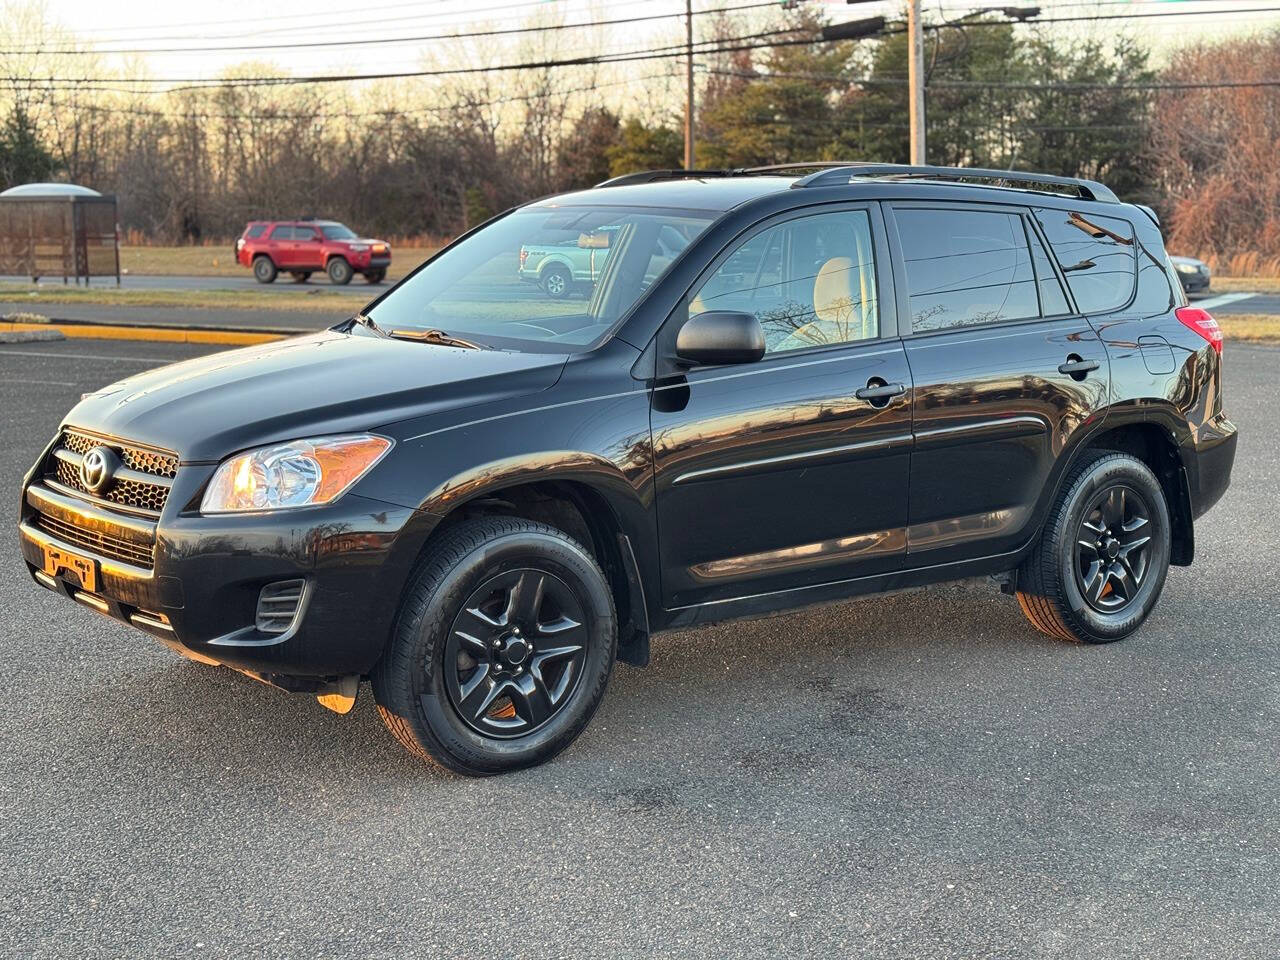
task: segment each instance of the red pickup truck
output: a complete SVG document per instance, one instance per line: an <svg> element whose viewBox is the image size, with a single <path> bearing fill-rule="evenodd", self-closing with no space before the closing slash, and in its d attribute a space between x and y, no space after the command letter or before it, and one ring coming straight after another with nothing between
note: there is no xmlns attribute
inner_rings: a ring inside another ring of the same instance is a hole
<svg viewBox="0 0 1280 960"><path fill-rule="evenodd" d="M251 221L235 244L237 263L252 269L256 280L263 284L273 282L280 271L288 272L297 283L306 282L313 272L324 271L332 283L342 285L349 283L355 273L361 273L370 284L382 283L391 261L390 244L382 240L360 238L346 226L336 221L318 220Z"/></svg>

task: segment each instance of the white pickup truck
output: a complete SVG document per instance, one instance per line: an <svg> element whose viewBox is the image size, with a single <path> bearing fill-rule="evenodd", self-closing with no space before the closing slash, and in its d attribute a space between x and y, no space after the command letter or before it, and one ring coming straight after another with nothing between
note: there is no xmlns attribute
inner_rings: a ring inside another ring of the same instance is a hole
<svg viewBox="0 0 1280 960"><path fill-rule="evenodd" d="M599 277L609 254L609 232L581 233L576 240L523 245L520 250L518 275L520 279L538 284L548 296L557 299L565 298L576 287L593 285Z"/></svg>
<svg viewBox="0 0 1280 960"><path fill-rule="evenodd" d="M520 279L538 284L549 297L561 300L576 289L589 289L599 279L610 254L613 230L606 227L590 233L582 233L576 239L527 244L520 247L518 275ZM689 241L680 231L665 224L657 234L653 256L644 277L649 282L664 270Z"/></svg>

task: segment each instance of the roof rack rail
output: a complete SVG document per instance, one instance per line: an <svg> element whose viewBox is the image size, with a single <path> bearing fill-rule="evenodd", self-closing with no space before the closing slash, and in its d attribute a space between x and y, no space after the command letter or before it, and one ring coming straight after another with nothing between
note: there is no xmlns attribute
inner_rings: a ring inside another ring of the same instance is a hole
<svg viewBox="0 0 1280 960"><path fill-rule="evenodd" d="M1105 185L1091 180L1020 171L977 168L868 163L853 163L837 167L821 170L796 181L792 187L800 188L850 183L856 178L919 178L939 180L982 180L1012 184L1025 184L1069 188L1077 193L1081 199L1115 203L1119 203L1117 196Z"/></svg>
<svg viewBox="0 0 1280 960"><path fill-rule="evenodd" d="M827 169L842 168L857 164L857 161L817 161L815 162L800 162L736 168L731 172L735 175L765 174L793 170L814 170L819 171Z"/></svg>
<svg viewBox="0 0 1280 960"><path fill-rule="evenodd" d="M705 178L706 177L724 177L732 175L732 171L721 169L693 170L680 169L663 169L657 170L643 171L614 177L596 184L596 188L611 187L654 182L664 180Z"/></svg>

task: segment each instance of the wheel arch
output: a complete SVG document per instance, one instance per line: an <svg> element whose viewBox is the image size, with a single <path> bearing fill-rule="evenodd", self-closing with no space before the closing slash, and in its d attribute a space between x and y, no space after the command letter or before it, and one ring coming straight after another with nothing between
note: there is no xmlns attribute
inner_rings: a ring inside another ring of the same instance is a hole
<svg viewBox="0 0 1280 960"><path fill-rule="evenodd" d="M424 558L443 534L461 522L481 516L514 516L549 524L577 539L591 552L603 570L615 602L619 630L618 659L631 665L646 666L649 656L650 617L649 598L658 596L655 571L642 559L649 555L651 534L643 519L649 516L634 486L616 466L595 454L563 453L552 456L482 465L437 486L420 507L438 519L419 551Z"/></svg>
<svg viewBox="0 0 1280 960"><path fill-rule="evenodd" d="M538 278L540 282L543 279L549 270L554 267L559 267L568 272L571 279L574 272L572 264L567 257L556 254L551 254L544 258L538 265Z"/></svg>
<svg viewBox="0 0 1280 960"><path fill-rule="evenodd" d="M1180 423L1184 432L1188 430L1185 420L1179 417L1169 418L1169 412L1135 408L1111 411L1101 427L1076 445L1059 478L1058 487L1083 455L1099 449L1116 450L1130 454L1148 466L1160 482L1169 508L1171 524L1171 543L1170 564L1180 566L1190 565L1194 557L1194 526L1190 495L1190 485L1177 428ZM1053 500L1060 496L1060 489L1054 489Z"/></svg>

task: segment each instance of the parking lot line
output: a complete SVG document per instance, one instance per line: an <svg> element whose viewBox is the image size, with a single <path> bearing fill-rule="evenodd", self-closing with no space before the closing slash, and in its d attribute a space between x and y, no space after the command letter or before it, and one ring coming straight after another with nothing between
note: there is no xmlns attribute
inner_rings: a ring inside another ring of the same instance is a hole
<svg viewBox="0 0 1280 960"><path fill-rule="evenodd" d="M1251 293L1229 293L1194 302L1194 306L1204 309L1210 309L1214 307L1237 302L1257 296L1257 294Z"/></svg>

